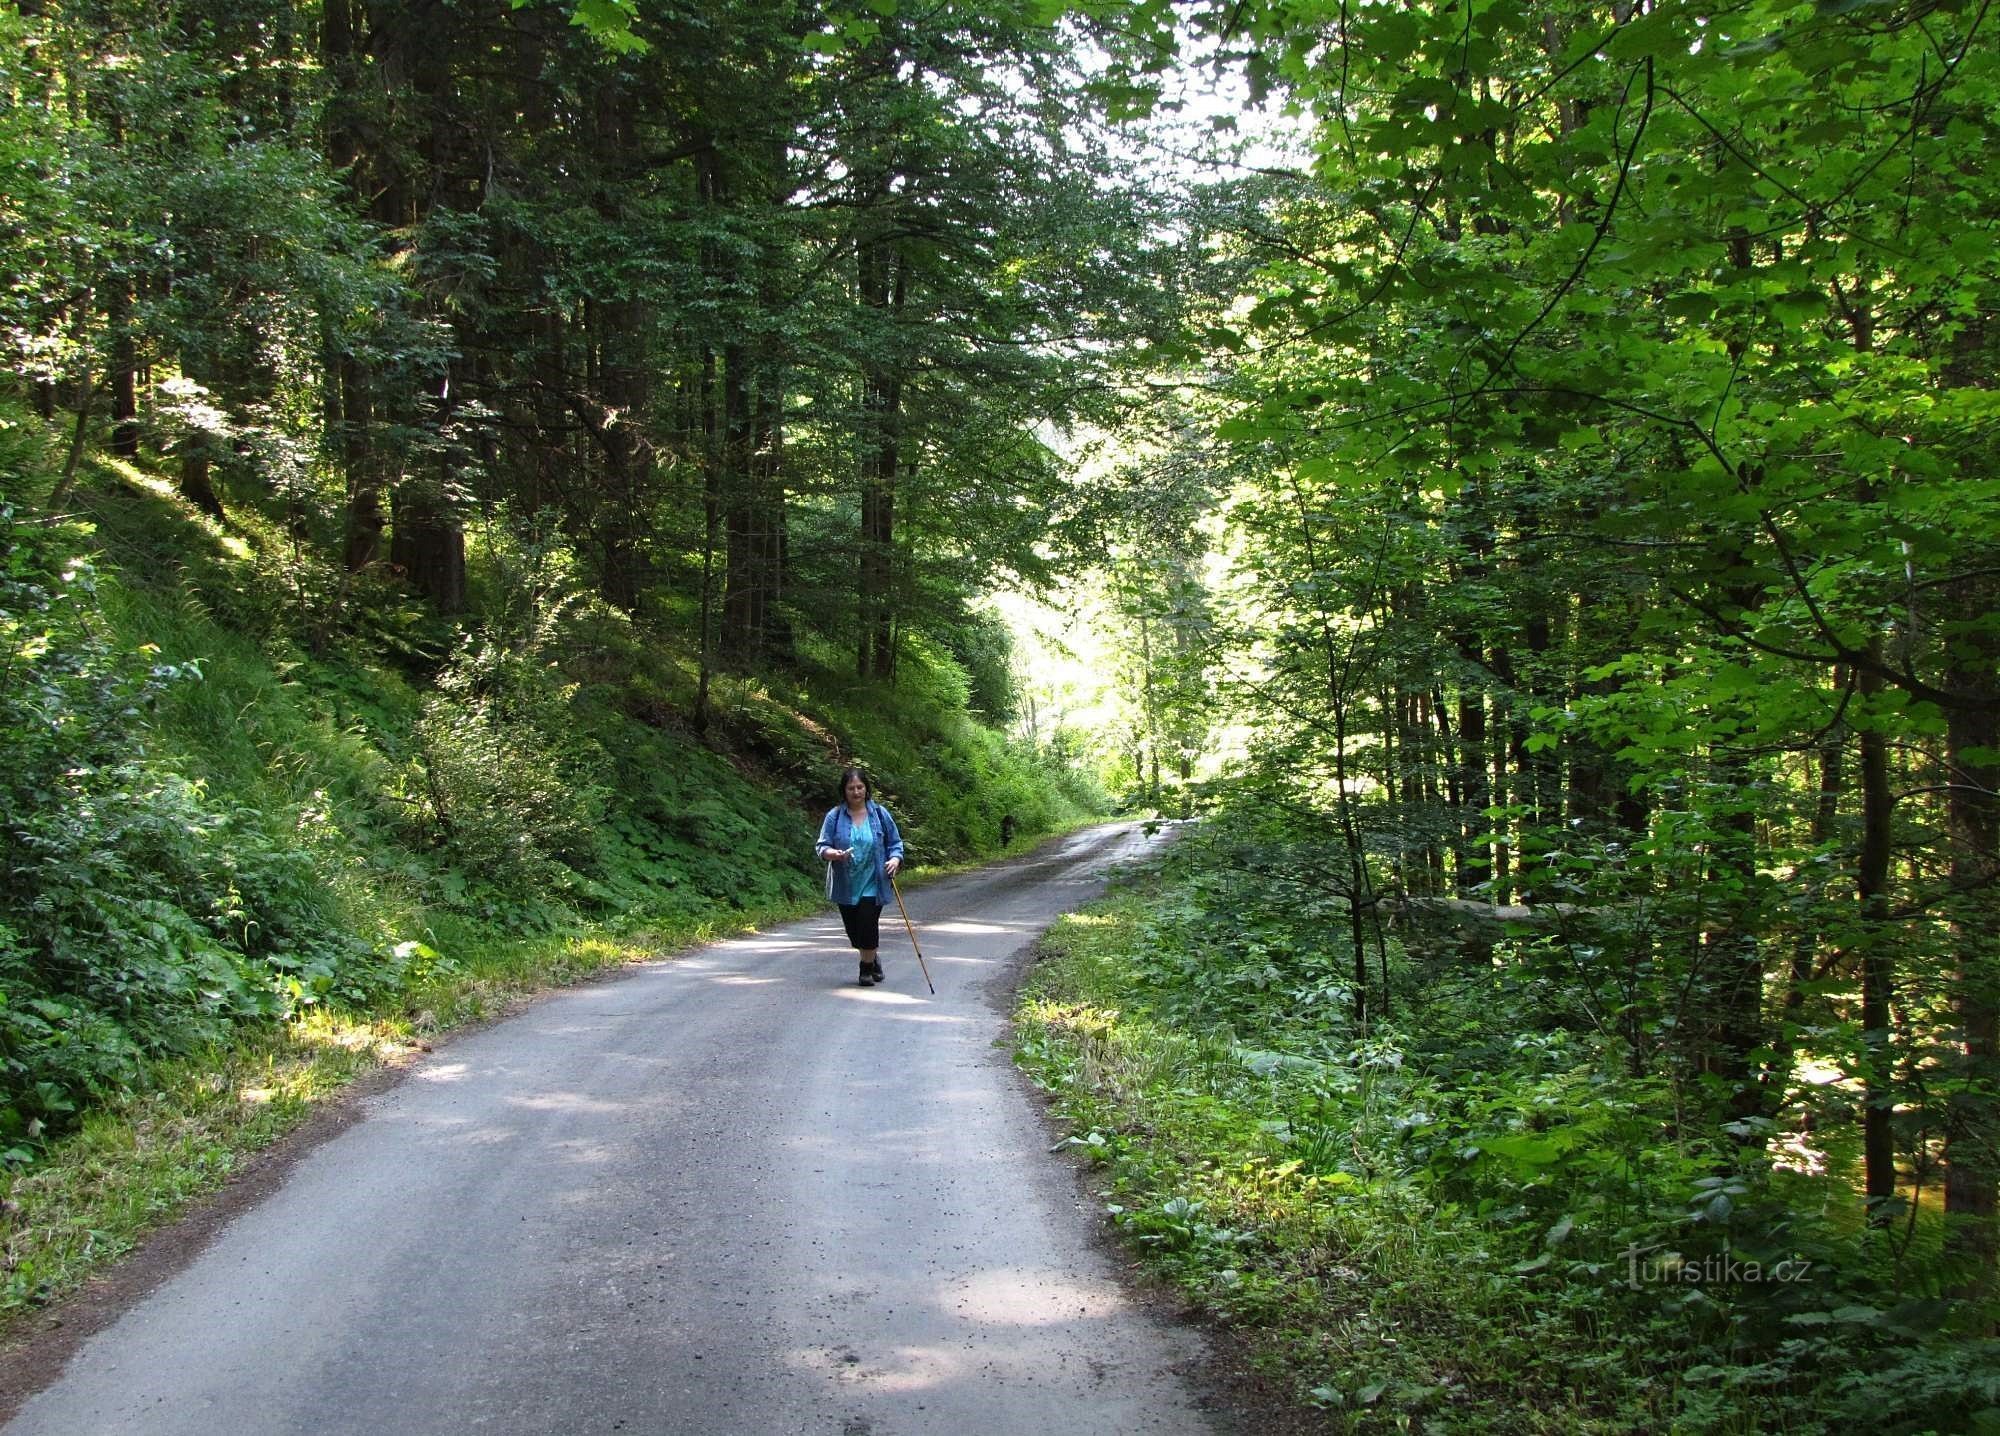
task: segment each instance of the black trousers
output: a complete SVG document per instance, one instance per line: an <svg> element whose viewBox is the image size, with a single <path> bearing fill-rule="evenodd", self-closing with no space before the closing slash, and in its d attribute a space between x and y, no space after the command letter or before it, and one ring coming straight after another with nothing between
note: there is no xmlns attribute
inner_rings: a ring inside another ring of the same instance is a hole
<svg viewBox="0 0 2000 1436"><path fill-rule="evenodd" d="M873 950L879 947L879 920L883 905L878 898L865 898L858 903L837 905L850 944L858 950Z"/></svg>

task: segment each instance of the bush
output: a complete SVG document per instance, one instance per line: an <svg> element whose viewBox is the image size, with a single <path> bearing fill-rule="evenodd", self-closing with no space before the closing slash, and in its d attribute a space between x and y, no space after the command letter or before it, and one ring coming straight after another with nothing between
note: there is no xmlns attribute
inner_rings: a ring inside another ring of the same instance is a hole
<svg viewBox="0 0 2000 1436"><path fill-rule="evenodd" d="M149 755L147 712L169 687L201 682L198 664L161 662L156 650L121 651L107 634L93 569L46 531L0 509L6 556L0 587L0 856L7 877L0 914L0 1140L31 1141L66 1123L84 1102L143 1082L148 1060L187 1052L222 1035L235 1021L273 1017L339 988L366 986L374 954L341 931L309 854L266 832L257 812L214 805L202 788Z"/></svg>
<svg viewBox="0 0 2000 1436"><path fill-rule="evenodd" d="M606 764L601 747L577 733L570 707L577 688L560 681L553 669L482 634L467 638L440 676L415 731L416 754L403 777L402 792L422 841L443 848L459 866L506 893L570 889L575 869L588 870L595 862L595 836L608 796L593 776Z"/></svg>

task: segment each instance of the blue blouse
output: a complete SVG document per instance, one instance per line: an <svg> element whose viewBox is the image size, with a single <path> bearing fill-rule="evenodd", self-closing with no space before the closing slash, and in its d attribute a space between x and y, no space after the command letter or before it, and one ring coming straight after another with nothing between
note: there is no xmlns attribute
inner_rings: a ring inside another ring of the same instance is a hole
<svg viewBox="0 0 2000 1436"><path fill-rule="evenodd" d="M871 899L879 901L891 890L885 864L889 859L901 860L905 849L895 821L886 808L872 800L867 804L868 822L857 825L849 816L844 802L826 813L815 847L816 855L828 864L826 894L829 899L844 906ZM827 859L829 849L853 849L848 863L836 864Z"/></svg>

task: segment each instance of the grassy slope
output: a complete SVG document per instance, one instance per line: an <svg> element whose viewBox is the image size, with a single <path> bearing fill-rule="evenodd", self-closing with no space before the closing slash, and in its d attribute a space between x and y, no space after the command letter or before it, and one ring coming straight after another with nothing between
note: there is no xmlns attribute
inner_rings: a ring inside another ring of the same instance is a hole
<svg viewBox="0 0 2000 1436"><path fill-rule="evenodd" d="M71 504L86 516L76 542L99 562L102 618L123 650L154 645L158 662L199 661L202 678L171 685L144 726L154 760L198 783L203 801L283 854L310 853L312 880L287 898L292 917L342 933L372 961L365 984L335 976L285 1022L246 1023L174 1059L154 1062L140 1090L103 1095L62 1135L11 1166L3 1182L0 1324L59 1296L287 1130L352 1078L421 1049L429 1035L502 1012L533 991L811 909L820 900L808 843L840 762L856 755L873 767L920 864L967 860L997 848L1000 814L1013 813L1020 842L1085 816L1078 798L962 710L963 682L916 680L890 701L811 668L781 678L719 680L708 732L692 731L692 667L663 635L582 603L563 625L559 746L571 780L596 784L601 802L584 850L536 867L537 881L489 882L449 837L411 822L413 765L428 686L452 634L391 593L375 595L331 641L308 642L328 576L287 570L289 542L246 512L227 531L190 512L151 474L109 463L93 471ZM505 556L474 555L490 588Z"/></svg>

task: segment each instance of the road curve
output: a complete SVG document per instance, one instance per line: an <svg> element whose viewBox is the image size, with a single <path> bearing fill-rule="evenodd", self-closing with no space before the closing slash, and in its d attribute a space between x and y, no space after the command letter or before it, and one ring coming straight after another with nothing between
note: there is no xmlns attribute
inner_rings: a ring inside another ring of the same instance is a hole
<svg viewBox="0 0 2000 1436"><path fill-rule="evenodd" d="M840 1436L1189 1433L1212 1428L1185 1376L1201 1358L1197 1337L1133 1304L1093 1240L1070 1175L1048 1157L1036 1114L997 1039L1015 959L1039 930L1150 841L1135 825L1085 832L1024 859L906 893L939 992L928 994L905 939L884 922L886 984L862 989L833 915L726 942L547 999L513 1020L444 1044L346 1130L299 1161L273 1196L236 1218L194 1262L82 1347L60 1379L23 1406L7 1433L534 1433L836 1433Z"/></svg>

